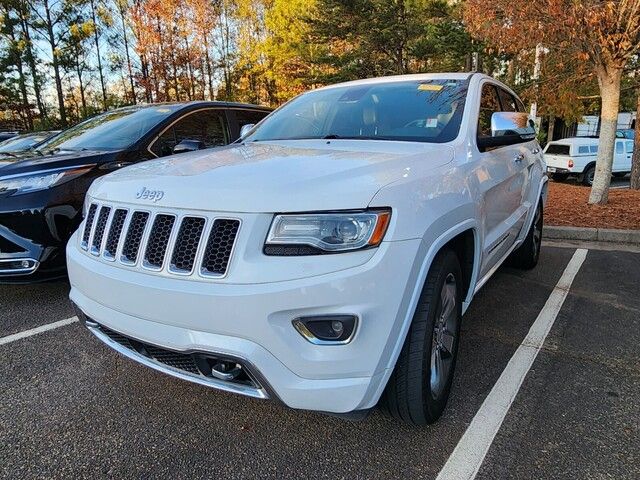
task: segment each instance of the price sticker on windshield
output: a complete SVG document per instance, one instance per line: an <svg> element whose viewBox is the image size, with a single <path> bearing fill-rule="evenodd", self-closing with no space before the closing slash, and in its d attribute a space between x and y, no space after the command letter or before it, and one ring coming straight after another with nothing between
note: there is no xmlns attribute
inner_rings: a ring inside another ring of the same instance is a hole
<svg viewBox="0 0 640 480"><path fill-rule="evenodd" d="M443 85L433 84L428 84L424 83L418 85L418 90L421 91L436 91L434 92L440 91L443 89Z"/></svg>

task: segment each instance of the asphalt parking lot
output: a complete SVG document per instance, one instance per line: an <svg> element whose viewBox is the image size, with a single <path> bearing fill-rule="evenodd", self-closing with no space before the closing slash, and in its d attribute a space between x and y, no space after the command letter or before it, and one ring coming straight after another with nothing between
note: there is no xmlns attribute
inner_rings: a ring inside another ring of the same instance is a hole
<svg viewBox="0 0 640 480"><path fill-rule="evenodd" d="M436 478L548 301L576 249L545 245L539 266L528 273L503 267L479 293L464 318L459 360L451 400L443 418L436 425L420 429L399 425L377 410L364 421L351 422L319 414L291 410L275 403L243 398L170 378L121 357L100 344L78 322L2 344L3 338L74 316L65 282L26 286L0 286L0 476L4 478L67 477L120 478ZM640 253L589 249L543 344L490 446L476 478L490 479L507 478L640 478Z"/></svg>

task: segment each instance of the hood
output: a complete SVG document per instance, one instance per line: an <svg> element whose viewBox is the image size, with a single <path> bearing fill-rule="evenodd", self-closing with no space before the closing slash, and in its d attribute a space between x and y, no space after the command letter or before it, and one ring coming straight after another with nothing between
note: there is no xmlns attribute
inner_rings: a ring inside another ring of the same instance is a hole
<svg viewBox="0 0 640 480"><path fill-rule="evenodd" d="M178 155L125 168L97 180L88 193L93 197L106 201L154 205L158 207L196 209L227 212L261 213L365 208L379 189L405 176L415 162L425 163L437 167L452 161L453 149L449 146L403 142L332 140L299 140L297 141L254 143Z"/></svg>
<svg viewBox="0 0 640 480"><path fill-rule="evenodd" d="M98 163L105 156L113 154L115 152L107 151L84 150L80 151L63 150L53 153L41 153L36 150L29 150L13 156L0 155L0 177L10 175L25 173L47 169L54 169L87 164Z"/></svg>

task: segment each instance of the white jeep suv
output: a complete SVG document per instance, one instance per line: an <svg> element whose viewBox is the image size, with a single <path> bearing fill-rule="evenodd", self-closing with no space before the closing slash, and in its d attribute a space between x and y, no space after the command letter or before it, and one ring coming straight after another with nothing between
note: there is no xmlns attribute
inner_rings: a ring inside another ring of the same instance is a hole
<svg viewBox="0 0 640 480"><path fill-rule="evenodd" d="M521 101L506 86L484 75L459 73L379 78L333 85L302 94L268 116L237 143L220 149L189 153L125 168L95 181L86 198L85 220L67 246L71 296L81 318L96 337L127 357L178 378L253 397L277 399L290 407L359 417L381 401L393 416L415 425L433 422L441 415L448 398L456 360L462 316L477 291L507 258L516 266L531 268L538 262L547 179L539 145Z"/></svg>

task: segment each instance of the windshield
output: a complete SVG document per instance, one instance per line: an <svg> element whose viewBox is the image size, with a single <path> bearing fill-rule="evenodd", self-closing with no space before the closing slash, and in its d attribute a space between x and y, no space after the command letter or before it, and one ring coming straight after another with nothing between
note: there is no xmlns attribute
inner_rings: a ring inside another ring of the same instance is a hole
<svg viewBox="0 0 640 480"><path fill-rule="evenodd" d="M270 115L243 141L250 142L255 141L309 139L364 139L443 143L455 139L459 130L467 92L468 80L439 80L399 81L366 85L356 85L317 90L299 96Z"/></svg>
<svg viewBox="0 0 640 480"><path fill-rule="evenodd" d="M140 108L124 108L105 113L90 119L64 131L39 147L38 149L47 151L56 149L65 150L91 150L95 149L118 150L132 145L159 123L181 107L174 105L166 106Z"/></svg>
<svg viewBox="0 0 640 480"><path fill-rule="evenodd" d="M50 134L49 132L44 132L40 133L23 135L6 140L0 143L0 153L11 152L16 152L28 149L32 146L45 140Z"/></svg>

